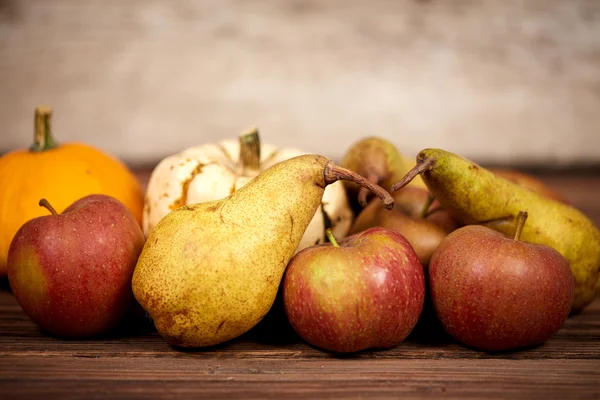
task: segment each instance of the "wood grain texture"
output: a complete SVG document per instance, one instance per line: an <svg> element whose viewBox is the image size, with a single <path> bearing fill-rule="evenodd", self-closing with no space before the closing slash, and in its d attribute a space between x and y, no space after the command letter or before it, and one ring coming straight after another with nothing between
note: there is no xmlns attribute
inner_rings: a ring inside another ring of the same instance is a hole
<svg viewBox="0 0 600 400"><path fill-rule="evenodd" d="M600 2L593 0L384 1L336 0L247 1L133 0L124 1L36 0L0 0L0 152L31 144L33 107L43 102L55 107L55 126L59 141L86 141L134 163L150 163L188 146L233 137L253 124L260 128L265 141L340 158L350 143L365 135L376 134L392 140L402 151L414 153L425 147L441 147L480 161L542 163L600 162L597 146L600 112Z"/></svg>
<svg viewBox="0 0 600 400"><path fill-rule="evenodd" d="M142 313L136 311L119 330L104 337L81 341L61 340L40 331L24 314L10 292L6 279L0 281L0 399L45 398L49 399L104 398L124 399L193 397L198 398L437 398L441 397L462 399L493 398L598 399L600 394L600 297L581 313L570 317L558 333L542 346L515 352L496 354L474 351L458 344L431 325L422 324L397 348L381 351L368 351L352 356L337 356L311 347L298 338L285 321L279 302L263 322L245 335L228 343L198 351L185 351L171 347L162 340ZM572 202L600 225L600 175L575 176L544 174L539 177L555 189L565 193ZM149 171L142 171L138 176L147 177Z"/></svg>

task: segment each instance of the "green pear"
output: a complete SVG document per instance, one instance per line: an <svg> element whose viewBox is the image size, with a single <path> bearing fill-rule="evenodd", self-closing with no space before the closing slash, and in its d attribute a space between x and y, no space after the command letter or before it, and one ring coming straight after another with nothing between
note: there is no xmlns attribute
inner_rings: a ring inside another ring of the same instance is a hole
<svg viewBox="0 0 600 400"><path fill-rule="evenodd" d="M420 174L433 196L452 214L466 224L483 224L512 237L515 227L514 219L520 211L528 211L529 218L521 236L523 241L547 245L559 251L568 261L576 281L575 296L570 312L577 312L586 307L595 298L595 289L600 273L600 231L583 213L571 206L541 195L510 181L500 177L472 162L455 154L440 149L426 149L417 154L417 165L401 180L392 187L392 192L401 189L416 176Z"/></svg>
<svg viewBox="0 0 600 400"><path fill-rule="evenodd" d="M273 304L284 271L321 202L325 186L338 180L349 179L369 188L381 199L387 208L393 207L393 199L386 191L353 172L337 166L329 159L316 155L303 155L279 163L266 170L230 196L220 200L183 206L165 216L152 231L146 242L135 269L132 284L135 297L152 318L158 331L168 343L183 347L201 347L215 345L237 337L255 326L267 313Z"/></svg>
<svg viewBox="0 0 600 400"><path fill-rule="evenodd" d="M367 137L354 143L348 150L343 158L341 165L346 168L355 172L365 177L372 182L377 184L388 190L391 186L405 175L414 165L414 161L410 158L403 154L388 140L378 137ZM357 201L364 208L367 204L367 199L368 191L362 189L356 184L352 182L343 182L352 201ZM412 183L415 186L426 188L424 184L418 176Z"/></svg>

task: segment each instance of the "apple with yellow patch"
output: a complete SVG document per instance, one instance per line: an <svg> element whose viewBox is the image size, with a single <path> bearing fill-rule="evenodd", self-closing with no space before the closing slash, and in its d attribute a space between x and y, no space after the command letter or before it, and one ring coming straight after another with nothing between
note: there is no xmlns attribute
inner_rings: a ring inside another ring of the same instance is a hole
<svg viewBox="0 0 600 400"><path fill-rule="evenodd" d="M425 292L425 281L423 268L414 250L406 238L396 231L379 227L374 227L344 239L337 243L329 230L330 243L307 248L298 253L288 264L283 283L283 299L285 311L292 326L301 337L313 345L327 350L342 353L354 352L367 349L382 349L394 347L404 340L416 325L423 308Z"/></svg>
<svg viewBox="0 0 600 400"><path fill-rule="evenodd" d="M90 195L76 201L61 214L57 214L45 199L39 202L53 214L32 219L21 227L11 243L8 255L8 277L13 292L18 302L28 317L43 329L62 337L80 338L104 333L117 325L134 303L131 285L133 271L144 244L144 235L133 214L117 199L104 195Z"/></svg>

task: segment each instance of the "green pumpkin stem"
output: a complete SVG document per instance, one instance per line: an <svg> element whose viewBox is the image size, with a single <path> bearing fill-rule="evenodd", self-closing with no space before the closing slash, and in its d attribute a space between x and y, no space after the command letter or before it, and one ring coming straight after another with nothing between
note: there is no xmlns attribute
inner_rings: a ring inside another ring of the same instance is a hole
<svg viewBox="0 0 600 400"><path fill-rule="evenodd" d="M34 136L34 141L29 150L33 152L38 152L52 149L56 147L57 145L52 135L51 123L52 109L45 106L38 106L35 111Z"/></svg>

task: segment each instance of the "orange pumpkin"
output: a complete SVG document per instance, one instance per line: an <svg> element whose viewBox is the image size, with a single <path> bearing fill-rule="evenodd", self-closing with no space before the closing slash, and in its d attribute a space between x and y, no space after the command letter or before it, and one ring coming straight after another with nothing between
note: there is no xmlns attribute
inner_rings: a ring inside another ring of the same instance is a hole
<svg viewBox="0 0 600 400"><path fill-rule="evenodd" d="M13 238L19 228L30 219L43 215L48 215L48 211L37 204L44 197L53 205L57 212L61 212L76 200L90 194L105 194L116 198L129 207L141 225L143 202L143 190L138 180L123 163L91 146L79 143L68 143L60 145L55 142L51 130L51 109L44 107L38 107L35 112L35 131L34 142L30 148L11 151L0 158L0 276L6 276L6 264L8 249Z"/></svg>

